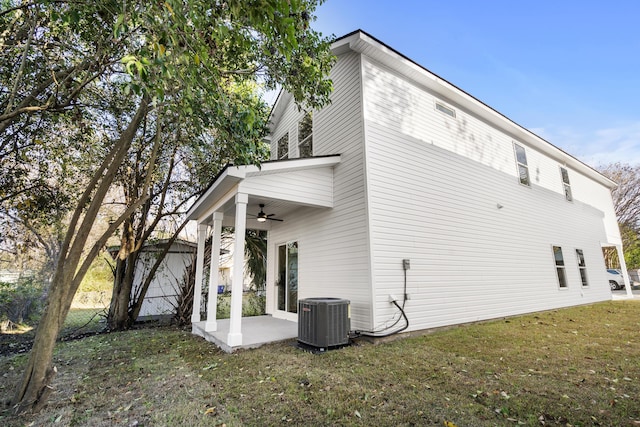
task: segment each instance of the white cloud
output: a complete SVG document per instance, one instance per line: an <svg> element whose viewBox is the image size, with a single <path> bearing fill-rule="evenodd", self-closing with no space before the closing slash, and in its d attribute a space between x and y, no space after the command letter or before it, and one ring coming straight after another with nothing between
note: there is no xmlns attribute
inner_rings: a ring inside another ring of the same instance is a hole
<svg viewBox="0 0 640 427"><path fill-rule="evenodd" d="M593 167L603 164L619 162L633 164L640 164L640 122L620 124L620 126L601 129L577 129L572 127L548 128L532 128L531 131L567 152Z"/></svg>

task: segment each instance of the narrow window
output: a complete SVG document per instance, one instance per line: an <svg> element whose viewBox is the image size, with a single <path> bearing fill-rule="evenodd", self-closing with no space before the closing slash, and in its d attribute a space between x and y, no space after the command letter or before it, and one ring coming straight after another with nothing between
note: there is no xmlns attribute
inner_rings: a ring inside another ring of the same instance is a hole
<svg viewBox="0 0 640 427"><path fill-rule="evenodd" d="M313 154L312 116L312 115L309 111L298 124L298 139L299 157L302 158L307 157L311 157Z"/></svg>
<svg viewBox="0 0 640 427"><path fill-rule="evenodd" d="M519 180L522 185L530 186L530 182L529 173L525 148L516 143L514 143L515 154L518 168Z"/></svg>
<svg viewBox="0 0 640 427"><path fill-rule="evenodd" d="M289 146L288 148L289 142L289 137L288 133L287 133L278 140L277 145L277 156L278 160L286 159L288 158Z"/></svg>
<svg viewBox="0 0 640 427"><path fill-rule="evenodd" d="M565 265L564 261L561 247L557 246L553 246L553 250L556 268L557 275L560 288L567 288L567 283L565 273Z"/></svg>
<svg viewBox="0 0 640 427"><path fill-rule="evenodd" d="M568 172L566 168L562 167L560 167L562 181L566 200L568 201L572 201L572 194L571 189Z"/></svg>
<svg viewBox="0 0 640 427"><path fill-rule="evenodd" d="M456 116L455 110L442 104L438 102L436 102L435 106L436 110L437 110L451 117L455 118Z"/></svg>
<svg viewBox="0 0 640 427"><path fill-rule="evenodd" d="M576 249L576 253L578 264L579 271L581 279L582 285L583 287L587 287L588 285L586 266L584 255L582 250L580 249Z"/></svg>

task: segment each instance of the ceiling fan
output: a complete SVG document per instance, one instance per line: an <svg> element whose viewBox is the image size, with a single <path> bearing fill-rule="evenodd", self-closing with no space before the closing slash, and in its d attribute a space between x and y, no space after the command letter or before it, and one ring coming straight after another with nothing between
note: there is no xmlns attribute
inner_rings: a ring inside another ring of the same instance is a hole
<svg viewBox="0 0 640 427"><path fill-rule="evenodd" d="M264 211L265 204L259 204L260 208L260 212L257 214L256 219L259 222L266 222L267 220L283 222L283 220L281 219L274 218L272 217L276 215L274 214L266 214Z"/></svg>

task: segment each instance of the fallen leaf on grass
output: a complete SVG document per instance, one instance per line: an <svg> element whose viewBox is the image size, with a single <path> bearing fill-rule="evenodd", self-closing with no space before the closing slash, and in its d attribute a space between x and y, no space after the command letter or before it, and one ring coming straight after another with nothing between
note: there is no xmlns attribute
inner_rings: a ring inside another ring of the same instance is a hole
<svg viewBox="0 0 640 427"><path fill-rule="evenodd" d="M216 415L217 412L216 407L211 407L205 410L204 415Z"/></svg>

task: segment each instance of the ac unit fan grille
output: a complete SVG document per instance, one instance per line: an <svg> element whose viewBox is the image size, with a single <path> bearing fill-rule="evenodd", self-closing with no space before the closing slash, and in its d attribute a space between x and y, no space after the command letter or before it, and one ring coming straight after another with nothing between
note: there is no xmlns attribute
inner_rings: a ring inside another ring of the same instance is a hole
<svg viewBox="0 0 640 427"><path fill-rule="evenodd" d="M334 298L307 298L299 301L298 314L298 341L305 344L322 349L332 347L348 344L350 325L349 300Z"/></svg>

